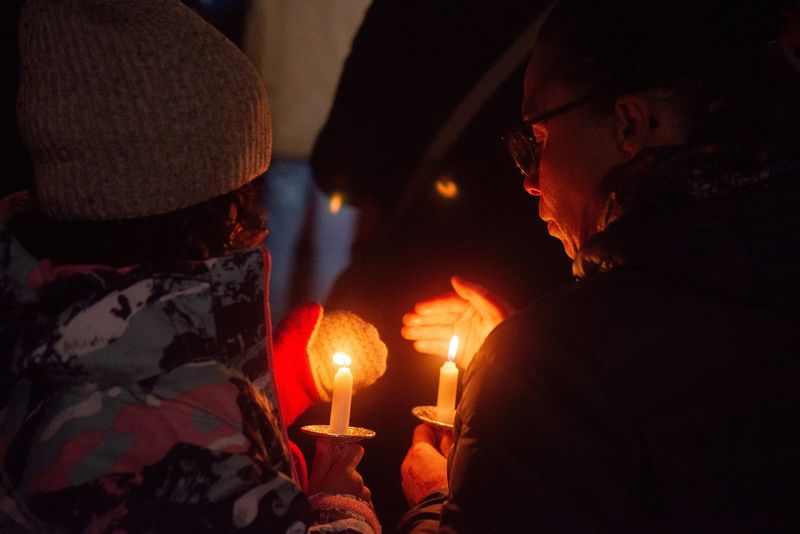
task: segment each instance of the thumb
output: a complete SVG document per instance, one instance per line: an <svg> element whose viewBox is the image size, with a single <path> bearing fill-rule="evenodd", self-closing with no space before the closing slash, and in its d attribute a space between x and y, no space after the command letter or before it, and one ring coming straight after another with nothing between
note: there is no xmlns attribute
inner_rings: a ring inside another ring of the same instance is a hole
<svg viewBox="0 0 800 534"><path fill-rule="evenodd" d="M423 423L418 425L414 429L412 439L412 445L420 442L427 443L435 447L436 445L436 435L434 431L428 424Z"/></svg>
<svg viewBox="0 0 800 534"><path fill-rule="evenodd" d="M448 454L454 443L452 431L448 430L448 431L443 432L439 442L439 451L447 458Z"/></svg>
<svg viewBox="0 0 800 534"><path fill-rule="evenodd" d="M465 280L458 276L451 277L451 283L456 293L462 298L468 301L482 316L489 317L499 317L503 319L509 315L513 310L512 306L494 295L482 286Z"/></svg>

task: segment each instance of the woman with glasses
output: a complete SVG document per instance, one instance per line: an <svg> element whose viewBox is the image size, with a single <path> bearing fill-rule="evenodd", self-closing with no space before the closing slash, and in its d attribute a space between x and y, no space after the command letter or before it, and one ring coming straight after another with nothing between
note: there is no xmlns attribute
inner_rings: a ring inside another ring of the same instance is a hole
<svg viewBox="0 0 800 534"><path fill-rule="evenodd" d="M576 282L553 292L513 315L485 289L454 277L455 293L420 302L404 319L403 335L421 352L444 355L451 334L470 340L459 359L466 372L454 429L454 444L429 428L418 427L402 468L406 493L415 508L404 520L405 530L428 528L438 517L448 532L608 531L612 532L797 531L800 515L795 487L800 475L800 387L800 214L800 171L797 48L783 45L797 42L799 2L635 1L561 0L544 24L527 72L522 110L524 126L504 139L523 176L525 191L539 198L539 214L572 259Z"/></svg>

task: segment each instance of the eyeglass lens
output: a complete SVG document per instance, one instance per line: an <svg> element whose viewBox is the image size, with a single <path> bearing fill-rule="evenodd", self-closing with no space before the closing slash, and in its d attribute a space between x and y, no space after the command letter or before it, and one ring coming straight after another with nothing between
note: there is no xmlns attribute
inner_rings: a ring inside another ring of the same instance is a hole
<svg viewBox="0 0 800 534"><path fill-rule="evenodd" d="M527 176L536 171L533 167L538 165L538 157L540 150L540 145L532 137L521 132L517 131L507 136L507 147L518 169L523 175Z"/></svg>

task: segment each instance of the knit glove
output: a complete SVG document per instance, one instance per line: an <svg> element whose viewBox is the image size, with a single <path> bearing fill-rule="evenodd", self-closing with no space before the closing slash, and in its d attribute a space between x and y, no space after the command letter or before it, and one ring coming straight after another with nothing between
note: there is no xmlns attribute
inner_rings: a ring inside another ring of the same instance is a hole
<svg viewBox="0 0 800 534"><path fill-rule="evenodd" d="M333 353L340 351L348 353L352 360L351 370L354 378L353 389L357 391L374 383L386 371L387 347L380 339L376 328L351 312L338 310L325 313L321 305L314 302L308 302L294 308L278 326L275 333L273 347L275 378L282 414L288 426L313 403L322 400L330 402L335 372L339 369L332 360Z"/></svg>

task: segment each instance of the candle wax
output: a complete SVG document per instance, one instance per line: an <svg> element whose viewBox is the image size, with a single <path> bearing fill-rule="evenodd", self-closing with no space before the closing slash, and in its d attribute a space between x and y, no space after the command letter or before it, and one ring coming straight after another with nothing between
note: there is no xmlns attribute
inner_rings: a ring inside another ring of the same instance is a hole
<svg viewBox="0 0 800 534"><path fill-rule="evenodd" d="M445 423L452 424L455 413L456 397L458 381L458 369L456 365L453 361L446 361L440 369L437 405L436 409L437 419Z"/></svg>
<svg viewBox="0 0 800 534"><path fill-rule="evenodd" d="M349 427L349 423L353 381L353 377L349 367L341 366L335 375L334 381L330 419L330 432L337 434L346 434Z"/></svg>

